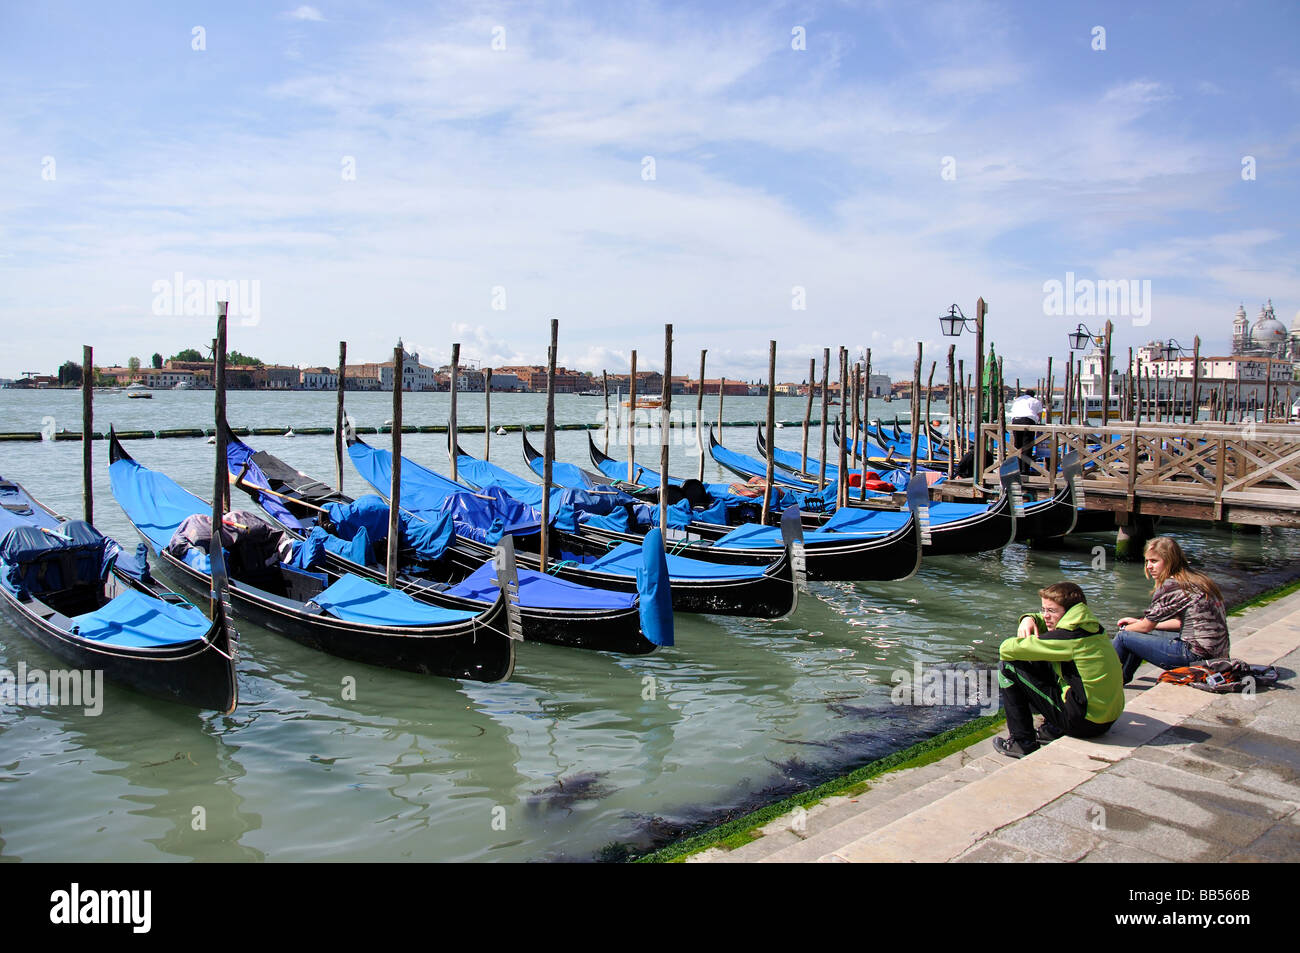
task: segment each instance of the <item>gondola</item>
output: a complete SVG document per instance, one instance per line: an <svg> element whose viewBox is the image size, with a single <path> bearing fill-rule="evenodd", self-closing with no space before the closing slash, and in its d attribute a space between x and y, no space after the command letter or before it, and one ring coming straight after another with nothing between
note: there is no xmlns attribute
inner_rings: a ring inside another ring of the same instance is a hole
<svg viewBox="0 0 1300 953"><path fill-rule="evenodd" d="M674 542L666 559L674 611L732 615L772 619L786 617L798 603L790 552L780 546L754 559L696 557L693 550L681 556L682 548ZM560 578L596 588L632 593L637 591L637 577L643 534L603 535L565 532L553 527L549 530L549 551L554 557L547 570ZM383 498L391 482L391 452L371 447L353 433L348 434L348 452L362 478ZM427 500L463 492L467 489L403 456L403 499L408 499L408 487ZM531 569L539 568L540 525L531 531L515 535L519 563ZM458 536L458 547L482 560L483 544L471 538Z"/></svg>
<svg viewBox="0 0 1300 953"><path fill-rule="evenodd" d="M911 578L920 566L922 527L914 514L925 502L923 485L919 497L915 487L909 489L909 506L914 512L906 513L890 512L887 516L900 518L878 532L835 533L831 531L806 534L802 540L807 579L811 581L890 581ZM678 540L673 550L716 561L751 562L773 558L781 549L784 528L747 524L737 527L692 522L682 529L687 538ZM636 540L635 533L588 527L583 532L597 543ZM536 452L524 438L525 457L535 457Z"/></svg>
<svg viewBox="0 0 1300 953"><path fill-rule="evenodd" d="M103 671L104 678L149 696L229 714L237 704L236 638L228 623L222 598L215 599L212 620L192 603L154 583L145 560L122 555L118 545L82 520L67 521L28 494L19 484L0 479L0 596L8 614L25 634L75 669Z"/></svg>
<svg viewBox="0 0 1300 953"><path fill-rule="evenodd" d="M885 476L892 476L898 483L892 484L889 490L867 487L862 501L880 501L888 504L893 492L901 492L907 485L907 474L898 467L900 462L886 458L868 459L868 472L879 468L885 471ZM803 463L802 455L773 446L771 453L774 468L782 470L802 479L813 481L822 470L820 462L811 458L806 462L816 471L810 472L800 469ZM762 425L756 428L755 440L760 462L765 460L769 454L769 448ZM839 469L837 464L826 462L824 480L832 483L838 480ZM862 470L848 469L850 480L855 476L861 481L867 474ZM856 484L850 482L852 496L857 497L859 492ZM927 483L934 482L927 474ZM838 434L836 434L836 446L838 446ZM922 468L919 472L930 473Z"/></svg>
<svg viewBox="0 0 1300 953"><path fill-rule="evenodd" d="M309 647L350 660L407 671L490 682L509 678L515 662L515 639L509 625L506 596L503 590L489 609L480 613L454 611L423 604L396 590L390 590L355 575L297 570L282 562L269 566L244 559L238 551L231 553L230 601L240 616ZM110 476L113 494L145 543L155 552L165 570L187 588L205 593L212 578L201 560L185 561L167 549L178 527L190 517L211 512L207 504L165 476L139 465L122 447L114 431L110 429ZM251 514L233 515L232 523L259 520Z"/></svg>
<svg viewBox="0 0 1300 953"><path fill-rule="evenodd" d="M1024 505L1024 516L1017 518L1016 531L1016 542L1065 536L1074 531L1079 515L1076 495L1081 475L1080 457L1077 451L1072 451L1064 457L1061 465L1062 485L1050 498Z"/></svg>
<svg viewBox="0 0 1300 953"><path fill-rule="evenodd" d="M642 632L639 595L595 589L522 567L518 569L521 631L525 641L630 654L647 654L659 646ZM256 451L234 436L226 444L233 485L243 490L265 510L270 519L293 538L304 541L321 522L322 508L341 513L355 500L311 478L264 451ZM450 549L432 563L418 565L407 558L399 570L398 585L417 599L447 608L481 612L494 600L491 559L481 560L477 564ZM363 563L338 552L326 551L325 560L332 568L381 582L387 579L384 565ZM371 547L370 557L378 556Z"/></svg>
<svg viewBox="0 0 1300 953"><path fill-rule="evenodd" d="M1001 495L992 504L981 504L945 502L931 503L928 510L930 527L929 540L924 547L924 556L958 555L1000 549L1015 539L1016 527L1023 513L1018 462L1013 461L1000 470ZM880 518L857 515L863 512L878 509L884 502L860 501L850 492L848 505L833 515L816 514L824 526L837 528L842 532L852 532L882 523Z"/></svg>

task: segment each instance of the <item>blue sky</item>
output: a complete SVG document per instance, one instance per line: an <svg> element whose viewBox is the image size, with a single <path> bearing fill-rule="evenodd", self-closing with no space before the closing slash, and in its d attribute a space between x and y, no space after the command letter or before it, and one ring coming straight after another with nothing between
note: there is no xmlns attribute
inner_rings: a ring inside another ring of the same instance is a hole
<svg viewBox="0 0 1300 953"><path fill-rule="evenodd" d="M357 359L382 360L400 335L430 363L445 363L456 340L465 358L492 365L543 360L549 317L560 318L560 361L584 369L623 369L634 346L642 365L661 366L664 322L675 324L677 372L696 372L700 347L709 349L709 374L755 379L766 372L767 340L777 339L781 377L799 380L824 346L872 347L874 367L908 377L919 338L930 361L947 355L936 318L955 301L970 315L979 295L989 302L988 330L1012 377L1040 375L1048 352L1061 359L1076 318L1044 313L1045 281L1151 281L1150 325L1113 313L1118 351L1154 338L1202 339L1208 351L1225 351L1239 301L1253 318L1267 297L1287 325L1300 309L1296 224L1300 193L1300 4L1277 3L827 3L823 4L331 3L46 3L0 7L0 317L8 330L0 376L52 369L90 343L102 363L194 346L212 337L213 318L159 305L158 281L255 281L259 308L232 323L231 346L273 362L332 363L342 338ZM957 354L971 360L972 340L963 335Z"/></svg>

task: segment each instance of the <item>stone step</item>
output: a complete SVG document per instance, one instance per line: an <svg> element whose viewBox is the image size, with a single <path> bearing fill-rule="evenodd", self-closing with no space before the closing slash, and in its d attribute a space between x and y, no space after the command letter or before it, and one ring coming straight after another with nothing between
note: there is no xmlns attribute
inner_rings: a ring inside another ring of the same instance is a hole
<svg viewBox="0 0 1300 953"><path fill-rule="evenodd" d="M774 820L760 829L762 836L753 842L729 851L719 848L714 848L688 858L689 863L747 863L758 862L779 851L795 848L818 835L866 812L885 807L927 785L940 782L979 758L981 752L978 745L927 765L886 774L869 782L870 789L854 796L832 796L813 806L801 815L794 811Z"/></svg>

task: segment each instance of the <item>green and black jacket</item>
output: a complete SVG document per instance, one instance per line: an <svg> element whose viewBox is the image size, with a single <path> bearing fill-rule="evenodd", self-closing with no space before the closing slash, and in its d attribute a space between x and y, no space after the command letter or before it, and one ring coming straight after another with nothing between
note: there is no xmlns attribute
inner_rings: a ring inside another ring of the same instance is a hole
<svg viewBox="0 0 1300 953"><path fill-rule="evenodd" d="M1123 675L1118 656L1099 622L1086 604L1080 603L1067 610L1054 630L1048 630L1043 615L1031 612L1020 618L1034 618L1039 634L1035 636L1009 638L1000 644L1000 659L1010 661L1050 662L1057 676L1061 702L1067 705L1071 691L1076 704L1086 698L1086 720L1100 724L1112 723L1124 710Z"/></svg>

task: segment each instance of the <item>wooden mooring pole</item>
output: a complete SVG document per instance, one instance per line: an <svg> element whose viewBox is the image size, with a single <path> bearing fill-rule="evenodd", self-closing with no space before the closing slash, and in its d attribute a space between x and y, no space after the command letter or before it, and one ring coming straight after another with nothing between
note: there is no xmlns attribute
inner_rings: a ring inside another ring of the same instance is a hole
<svg viewBox="0 0 1300 953"><path fill-rule="evenodd" d="M555 453L555 372L558 344L558 319L551 319L547 369L547 390L541 507L540 552L540 569L543 573L547 571L548 561L548 540L550 533L550 497L553 481L553 465ZM633 359L635 363L635 351Z"/></svg>
<svg viewBox="0 0 1300 953"><path fill-rule="evenodd" d="M667 522L667 491L669 484L670 438L671 418L670 414L672 390L671 381L672 357L672 324L665 324L665 345L664 368L662 380L660 436L661 441L659 499L659 524L666 546ZM703 373L703 358L700 372Z"/></svg>
<svg viewBox="0 0 1300 953"><path fill-rule="evenodd" d="M627 483L634 483L635 461L635 437L636 383L637 351L633 349L630 356L630 389L628 405L628 435L627 440L628 452Z"/></svg>
<svg viewBox="0 0 1300 953"><path fill-rule="evenodd" d="M93 386L94 380L93 347L83 345L82 384L82 449L83 479L83 520L93 526L94 521L93 512Z"/></svg>
<svg viewBox="0 0 1300 953"><path fill-rule="evenodd" d="M400 538L400 499L402 416L402 388L404 364L404 348L400 339L394 350L394 360L392 389L392 457L389 508L389 527L386 560L386 582L389 587L396 587Z"/></svg>
<svg viewBox="0 0 1300 953"><path fill-rule="evenodd" d="M769 368L766 419L767 437L769 441L769 451L766 456L764 493L760 524L764 526L768 523L774 476L774 456L772 452L774 445L773 433L775 420L774 409L776 353L777 343L772 339L769 343Z"/></svg>
<svg viewBox="0 0 1300 953"><path fill-rule="evenodd" d="M346 341L340 341L339 346L339 360L337 380L336 421L334 440L336 488L338 492L343 493L344 469L343 463L344 445L343 433L345 414L346 348Z"/></svg>
<svg viewBox="0 0 1300 953"><path fill-rule="evenodd" d="M827 454L829 419L829 364L830 348L824 348L823 359L821 417L820 467L818 477L818 488L820 492L825 486L825 475L827 460Z"/></svg>
<svg viewBox="0 0 1300 953"><path fill-rule="evenodd" d="M700 369L697 399L696 430L697 448L699 456L697 479L703 482L704 478L705 458L707 454L703 431L703 408L705 373L707 349L702 349L700 356Z"/></svg>
<svg viewBox="0 0 1300 953"><path fill-rule="evenodd" d="M448 435L451 464L451 482L458 482L458 470L456 457L457 437L457 405L460 343L453 343L450 370L450 404L448 424Z"/></svg>
<svg viewBox="0 0 1300 953"><path fill-rule="evenodd" d="M805 412L802 424L802 451L801 472L806 474L808 462L808 447L810 423L814 394L816 389L815 374L815 358L810 360L809 374L807 381L808 392Z"/></svg>

